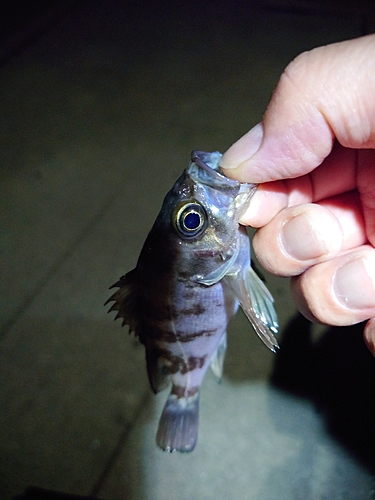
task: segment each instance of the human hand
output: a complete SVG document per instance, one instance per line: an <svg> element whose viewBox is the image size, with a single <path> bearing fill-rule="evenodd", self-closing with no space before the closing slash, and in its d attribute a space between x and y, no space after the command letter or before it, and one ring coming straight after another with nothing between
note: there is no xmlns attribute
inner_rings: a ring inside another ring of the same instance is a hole
<svg viewBox="0 0 375 500"><path fill-rule="evenodd" d="M229 148L220 161L227 176L241 181L260 184L249 209L241 222L258 228L253 241L254 249L260 263L270 272L282 276L291 276L292 294L301 312L311 320L333 325L349 325L368 320L364 333L365 342L375 357L375 34L364 37L318 48L300 55L285 70L276 88L262 121Z"/></svg>

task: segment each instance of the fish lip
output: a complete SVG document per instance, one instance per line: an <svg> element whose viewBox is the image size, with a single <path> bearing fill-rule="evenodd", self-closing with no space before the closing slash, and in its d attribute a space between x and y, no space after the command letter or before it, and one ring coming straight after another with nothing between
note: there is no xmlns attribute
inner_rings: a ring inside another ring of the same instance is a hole
<svg viewBox="0 0 375 500"><path fill-rule="evenodd" d="M214 177L218 177L222 180L223 178L227 180L229 180L229 182L233 182L233 185L238 185L240 182L233 179L229 179L225 176L218 170L215 169L218 168L218 164L216 168L212 168L202 159L210 153L208 153L201 151L197 150L193 150L191 153L191 161L201 168ZM221 155L219 152L220 156L221 158Z"/></svg>
<svg viewBox="0 0 375 500"><path fill-rule="evenodd" d="M191 162L187 170L191 176L191 168L194 163L199 169L203 170L208 177L206 179L202 176L198 174L197 182L204 184L210 185L214 184L217 189L232 190L237 193L245 192L256 187L256 184L246 183L242 183L234 179L230 179L223 174L219 165L219 161L222 155L218 152L210 153L198 150L193 150L191 153ZM217 155L217 163L213 168L205 161L207 157Z"/></svg>
<svg viewBox="0 0 375 500"><path fill-rule="evenodd" d="M229 187L237 188L240 186L240 182L233 179L227 178L224 174L220 172L218 163L216 167L212 168L205 162L203 158L205 158L209 153L203 151L195 150L191 151L191 162L195 163L198 167L204 170L207 174L221 183L225 183ZM220 159L221 155L218 151L217 153Z"/></svg>

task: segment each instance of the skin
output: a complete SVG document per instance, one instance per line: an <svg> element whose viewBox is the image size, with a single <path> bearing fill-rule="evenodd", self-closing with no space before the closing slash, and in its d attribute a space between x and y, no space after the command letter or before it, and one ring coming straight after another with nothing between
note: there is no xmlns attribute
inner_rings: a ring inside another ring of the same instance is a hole
<svg viewBox="0 0 375 500"><path fill-rule="evenodd" d="M364 339L370 351L375 355L375 34L322 47L300 55L287 66L278 83L262 121L230 147L220 162L227 176L241 181L260 184L249 209L240 222L259 228L253 241L254 249L261 264L269 271L277 275L291 277L292 294L299 310L311 320L333 325L349 325L368 320L364 332Z"/></svg>

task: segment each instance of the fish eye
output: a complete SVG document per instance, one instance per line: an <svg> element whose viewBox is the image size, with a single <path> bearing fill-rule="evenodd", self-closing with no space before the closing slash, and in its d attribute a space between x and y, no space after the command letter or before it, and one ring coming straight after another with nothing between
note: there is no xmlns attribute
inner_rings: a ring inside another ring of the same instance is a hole
<svg viewBox="0 0 375 500"><path fill-rule="evenodd" d="M179 208L176 214L176 226L178 230L183 236L190 237L196 236L203 232L204 229L206 228L207 216L205 209L197 202L189 202Z"/></svg>

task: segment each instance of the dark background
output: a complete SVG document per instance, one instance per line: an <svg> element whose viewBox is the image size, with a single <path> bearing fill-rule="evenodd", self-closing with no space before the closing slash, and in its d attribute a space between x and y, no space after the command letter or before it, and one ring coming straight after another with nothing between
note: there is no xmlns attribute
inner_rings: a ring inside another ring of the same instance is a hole
<svg viewBox="0 0 375 500"><path fill-rule="evenodd" d="M155 430L166 393L153 397L146 378L142 347L102 307L109 294L108 287L135 265L141 247L164 196L187 163L191 149L223 150L260 120L283 68L301 51L374 31L374 2L294 1L123 2L98 0L93 2L2 2L0 20L0 175L1 202L0 445L0 497L6 500L22 494L27 487L106 499L213 498L312 499L370 499L374 489L374 361L362 341L363 324L349 328L317 329L297 315L289 294L288 281L267 276L280 320L280 351L275 357L259 341L240 312L230 325L224 381L218 386L209 373L202 388L200 434L197 449L189 456L164 454L155 448Z"/></svg>

